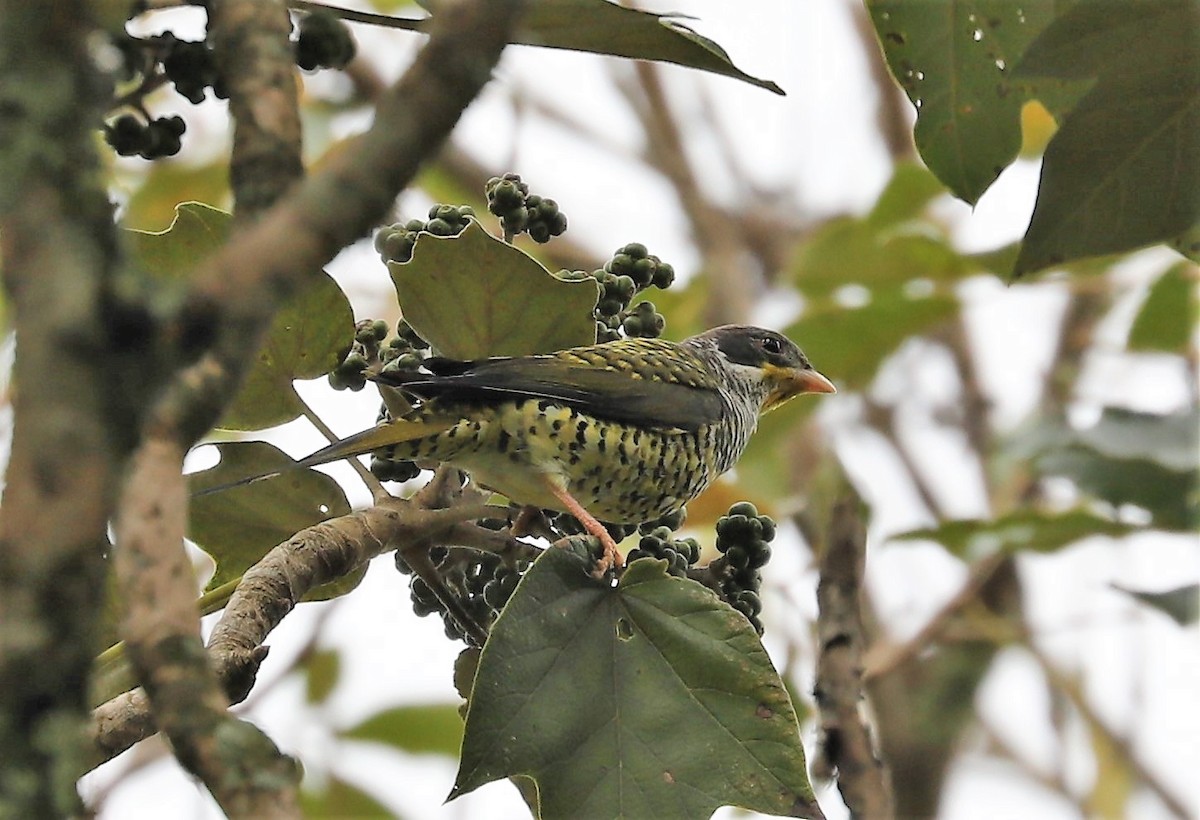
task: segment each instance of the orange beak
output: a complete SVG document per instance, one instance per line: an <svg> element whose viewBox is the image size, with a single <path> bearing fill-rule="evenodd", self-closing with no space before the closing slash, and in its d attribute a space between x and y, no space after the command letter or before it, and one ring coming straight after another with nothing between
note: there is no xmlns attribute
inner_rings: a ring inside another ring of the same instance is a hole
<svg viewBox="0 0 1200 820"><path fill-rule="evenodd" d="M763 412L775 409L798 395L811 393L822 394L832 394L837 392L836 387L827 377L812 369L801 369L778 367L766 365L765 369L767 377L775 384L764 405Z"/></svg>

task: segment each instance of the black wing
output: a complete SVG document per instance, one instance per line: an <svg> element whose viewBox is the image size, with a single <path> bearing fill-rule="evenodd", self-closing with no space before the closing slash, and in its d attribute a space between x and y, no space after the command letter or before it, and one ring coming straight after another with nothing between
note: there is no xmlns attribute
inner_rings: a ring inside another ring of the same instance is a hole
<svg viewBox="0 0 1200 820"><path fill-rule="evenodd" d="M599 418L654 428L675 428L694 430L720 419L724 406L721 395L711 387L646 377L639 369L581 363L562 356L484 359L473 363L431 358L424 366L432 373L389 371L373 377L376 381L398 387L421 398L469 402L513 398L547 400L571 407Z"/></svg>

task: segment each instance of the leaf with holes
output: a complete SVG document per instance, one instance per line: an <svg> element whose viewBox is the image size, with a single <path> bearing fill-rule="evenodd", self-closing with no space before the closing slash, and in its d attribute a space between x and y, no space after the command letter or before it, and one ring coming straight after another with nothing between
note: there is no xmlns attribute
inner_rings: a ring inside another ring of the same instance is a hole
<svg viewBox="0 0 1200 820"><path fill-rule="evenodd" d="M535 563L498 619L482 654L469 707L461 763L451 798L503 777L526 774L539 784L540 817L705 817L724 804L771 814L820 817L807 777L796 717L787 692L747 620L698 583L666 575L666 562L647 559L632 562L615 589L591 579L582 560L564 550L548 549Z"/></svg>
<svg viewBox="0 0 1200 820"><path fill-rule="evenodd" d="M462 233L452 238L421 234L409 263L388 263L403 315L424 339L430 342L440 355L467 361L490 356L517 356L548 352L595 343L595 324L592 313L598 298L598 285L591 278L581 281L564 281L554 276L528 254L488 234L477 221L471 220Z"/></svg>

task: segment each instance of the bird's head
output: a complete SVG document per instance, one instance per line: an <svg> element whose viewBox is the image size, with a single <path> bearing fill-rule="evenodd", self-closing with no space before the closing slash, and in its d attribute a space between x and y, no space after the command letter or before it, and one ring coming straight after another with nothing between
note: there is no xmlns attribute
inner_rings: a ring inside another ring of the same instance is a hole
<svg viewBox="0 0 1200 820"><path fill-rule="evenodd" d="M794 342L777 332L751 326L729 325L712 329L695 338L709 343L732 370L752 382L761 382L767 389L760 412L765 413L780 406L796 396L807 393L836 393L836 388L830 380L813 368L804 354Z"/></svg>

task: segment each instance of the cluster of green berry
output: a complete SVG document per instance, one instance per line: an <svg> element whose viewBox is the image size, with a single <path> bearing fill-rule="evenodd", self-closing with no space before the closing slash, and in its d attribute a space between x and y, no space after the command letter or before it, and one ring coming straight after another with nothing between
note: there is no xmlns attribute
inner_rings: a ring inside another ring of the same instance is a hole
<svg viewBox="0 0 1200 820"><path fill-rule="evenodd" d="M493 177L486 182L485 191L489 212L499 217L506 239L510 240L519 233L525 232L537 243L547 243L552 237L561 235L567 229L567 218L554 200L529 193L529 187L518 174L508 173L500 177Z"/></svg>
<svg viewBox="0 0 1200 820"><path fill-rule="evenodd" d="M458 610L486 631L509 600L529 562L520 559L511 566L495 554L460 548L435 547L429 554L443 585L442 596L449 596ZM452 613L443 599L421 577L413 577L410 583L410 594L414 611L418 616L423 617L436 612L442 617L447 637L475 645L475 637ZM412 574L412 569L398 552L395 559L397 568L402 574Z"/></svg>
<svg viewBox="0 0 1200 820"><path fill-rule="evenodd" d="M399 322L394 336L384 345L389 332L388 324L381 320L366 319L357 323L354 341L344 360L327 375L328 383L336 390L360 391L366 385L368 369L373 365L382 365L383 370L415 370L420 368L430 344L420 337L406 321ZM372 473L382 481L407 481L420 474L420 469L412 460L395 458L395 446L373 452L370 467ZM383 422L389 419L387 407L383 404L377 422Z"/></svg>
<svg viewBox="0 0 1200 820"><path fill-rule="evenodd" d="M645 522L638 527L641 534L638 546L629 552L627 558L629 562L645 557L667 560L669 574L686 578L688 568L697 563L702 549L695 538L672 539L672 533L681 527L686 519L686 507L678 512L650 522Z"/></svg>
<svg viewBox="0 0 1200 820"><path fill-rule="evenodd" d="M304 16L299 23L295 52L295 63L303 70L310 71L322 68L343 69L356 55L356 45L352 35L345 23L327 11L315 11Z"/></svg>
<svg viewBox="0 0 1200 820"><path fill-rule="evenodd" d="M388 324L382 320L366 320L356 323L355 337L350 350L341 363L328 374L328 383L335 391L348 389L355 392L362 390L366 383L366 372L369 365L380 358L381 346L389 331Z"/></svg>
<svg viewBox="0 0 1200 820"><path fill-rule="evenodd" d="M209 87L218 99L228 96L209 47L205 41L180 40L171 31L141 39L122 33L115 38L114 44L122 56L121 79L126 82L138 81L141 89L149 90L164 81L171 83L179 94L193 104L202 102ZM138 156L150 160L176 155L181 147L181 138L186 129L186 122L178 115L153 119L139 103L132 103L135 113L126 113L104 125L105 141L121 156Z"/></svg>
<svg viewBox="0 0 1200 820"><path fill-rule="evenodd" d="M616 341L623 335L627 337L658 338L665 328L665 319L649 300L630 307L634 296L650 286L666 289L673 283L675 275L672 266L649 253L642 243L631 243L619 249L603 268L589 274L582 271L561 271L559 277L568 280L595 279L600 286L601 292L593 315L596 322L598 342Z"/></svg>
<svg viewBox="0 0 1200 820"><path fill-rule="evenodd" d="M179 94L193 104L198 104L204 100L206 89L212 87L215 98L222 99L229 97L219 74L212 50L205 41L190 41L178 39L172 32L166 32L148 39L158 48L158 56L164 74Z"/></svg>
<svg viewBox="0 0 1200 820"><path fill-rule="evenodd" d="M396 334L380 352L380 360L383 364L382 370L387 371L407 370L414 371L420 368L431 346L405 321L401 320L397 325ZM394 446L382 448L372 454L370 468L373 474L382 481L404 482L416 477L421 469L411 460L396 458ZM391 418L386 404L382 404L377 422L383 423Z"/></svg>
<svg viewBox="0 0 1200 820"><path fill-rule="evenodd" d="M181 148L181 137L186 129L185 121L177 115L144 121L134 114L124 114L104 126L104 137L109 146L121 156L139 156L147 160L176 155Z"/></svg>
<svg viewBox="0 0 1200 820"><path fill-rule="evenodd" d="M441 237L451 237L461 233L475 213L471 207L466 205L457 206L441 204L430 207L428 220L413 219L403 223L396 223L379 229L375 235L374 247L385 264L392 261L402 263L410 261L418 236L422 232Z"/></svg>
<svg viewBox="0 0 1200 820"><path fill-rule="evenodd" d="M731 507L727 515L720 518L716 526L717 537L716 546L722 556L719 567L713 566L719 578L721 596L735 609L745 615L759 634L763 634L763 626L759 616L762 610L760 591L762 582L761 569L771 558L770 542L776 534L776 524L769 516L759 515L754 505L748 502L740 502Z"/></svg>
<svg viewBox="0 0 1200 820"><path fill-rule="evenodd" d="M123 59L117 76L121 82L137 84L120 98L122 105L134 110L104 124L104 136L109 145L121 156L139 156L151 160L174 155L179 151L186 124L179 115L153 119L144 108L143 99L164 83L170 83L176 92L193 104L201 104L210 88L217 99L226 99L228 92L211 48L205 40L195 41L179 39L172 31L140 38L122 32L114 36L113 43ZM355 56L355 43L347 26L330 12L318 11L306 15L299 21L294 60L301 69L342 68ZM132 4L135 15L143 10L139 4Z"/></svg>

